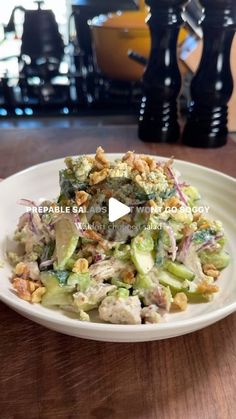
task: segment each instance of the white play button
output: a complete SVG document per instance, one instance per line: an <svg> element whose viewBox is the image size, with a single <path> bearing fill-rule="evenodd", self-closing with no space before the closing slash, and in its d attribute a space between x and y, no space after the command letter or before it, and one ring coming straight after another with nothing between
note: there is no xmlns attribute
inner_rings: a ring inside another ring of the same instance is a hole
<svg viewBox="0 0 236 419"><path fill-rule="evenodd" d="M131 211L130 207L122 203L118 200L114 198L110 198L108 204L108 210L109 222L114 222L126 215L130 213Z"/></svg>

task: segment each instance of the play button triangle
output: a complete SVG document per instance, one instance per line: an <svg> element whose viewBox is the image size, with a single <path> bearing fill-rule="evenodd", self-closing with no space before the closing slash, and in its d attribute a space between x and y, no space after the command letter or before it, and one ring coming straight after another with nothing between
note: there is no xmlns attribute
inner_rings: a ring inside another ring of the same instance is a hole
<svg viewBox="0 0 236 419"><path fill-rule="evenodd" d="M118 200L114 198L110 198L108 204L108 210L109 222L114 222L126 215L130 213L131 211L130 207L122 203Z"/></svg>

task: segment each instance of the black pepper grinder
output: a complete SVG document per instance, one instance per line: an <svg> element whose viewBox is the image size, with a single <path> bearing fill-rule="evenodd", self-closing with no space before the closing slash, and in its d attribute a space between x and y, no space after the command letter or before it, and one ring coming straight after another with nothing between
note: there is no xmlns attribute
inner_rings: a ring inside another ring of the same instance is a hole
<svg viewBox="0 0 236 419"><path fill-rule="evenodd" d="M178 65L177 58L177 41L180 28L183 23L181 15L183 5L187 3L187 0L146 0L146 4L150 7L150 14L148 20L148 24L150 29L152 45L148 65L143 77L143 84L144 96L142 100L139 119L139 138L144 141L149 142L175 142L179 139L180 133L180 129L178 121L177 98L179 94L181 86L181 76Z"/></svg>
<svg viewBox="0 0 236 419"><path fill-rule="evenodd" d="M235 31L236 19L236 4L235 0L202 0L201 3L205 10L205 17L202 24L204 39L203 37L204 44L202 57L200 65L191 85L191 92L192 102L189 111L187 123L183 135L183 143L190 146L207 148L214 147L219 147L225 145L227 141L228 132L227 125L228 109L227 105L233 91L233 82L230 65L230 55L232 43Z"/></svg>

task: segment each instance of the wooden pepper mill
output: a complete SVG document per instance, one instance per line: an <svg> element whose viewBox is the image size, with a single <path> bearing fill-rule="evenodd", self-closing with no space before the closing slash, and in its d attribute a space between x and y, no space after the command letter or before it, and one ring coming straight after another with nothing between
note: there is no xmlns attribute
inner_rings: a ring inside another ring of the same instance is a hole
<svg viewBox="0 0 236 419"><path fill-rule="evenodd" d="M235 0L200 0L205 10L205 17L202 24L204 37L204 44L201 62L198 70L192 82L191 89L192 103L190 107L188 119L183 135L183 140L184 144L195 147L219 147L226 144L228 132L227 125L228 108L227 104L233 92L233 82L230 65L230 57L231 47L235 31L236 21L236 4Z"/></svg>
<svg viewBox="0 0 236 419"><path fill-rule="evenodd" d="M148 21L150 29L152 43L150 56L148 65L143 78L143 82L144 96L142 100L139 121L139 138L144 141L159 142L175 142L179 139L180 131L178 122L177 99L181 86L181 75L178 67L177 58L177 41L180 28L183 22L181 15L182 7L188 0L146 0L146 4L150 7L150 15Z"/></svg>

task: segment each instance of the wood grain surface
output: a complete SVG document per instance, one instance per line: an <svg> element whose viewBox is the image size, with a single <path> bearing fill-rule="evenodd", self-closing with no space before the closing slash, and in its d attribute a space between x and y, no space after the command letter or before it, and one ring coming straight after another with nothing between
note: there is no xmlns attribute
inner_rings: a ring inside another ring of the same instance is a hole
<svg viewBox="0 0 236 419"><path fill-rule="evenodd" d="M4 305L0 303L0 419L9 419L134 419L227 419L236 417L236 313L212 326L189 335L168 340L148 343L124 344L105 343L83 340L55 333L29 321L12 311ZM0 177L5 177L36 163L72 154L93 152L100 143L108 152L122 152L130 148L140 152L167 156L172 156L214 168L236 177L236 144L231 140L226 147L216 150L193 149L177 145L144 144L137 140L135 126L109 126L107 127L85 127L69 129L58 129L50 128L37 130L9 129L0 131Z"/></svg>

